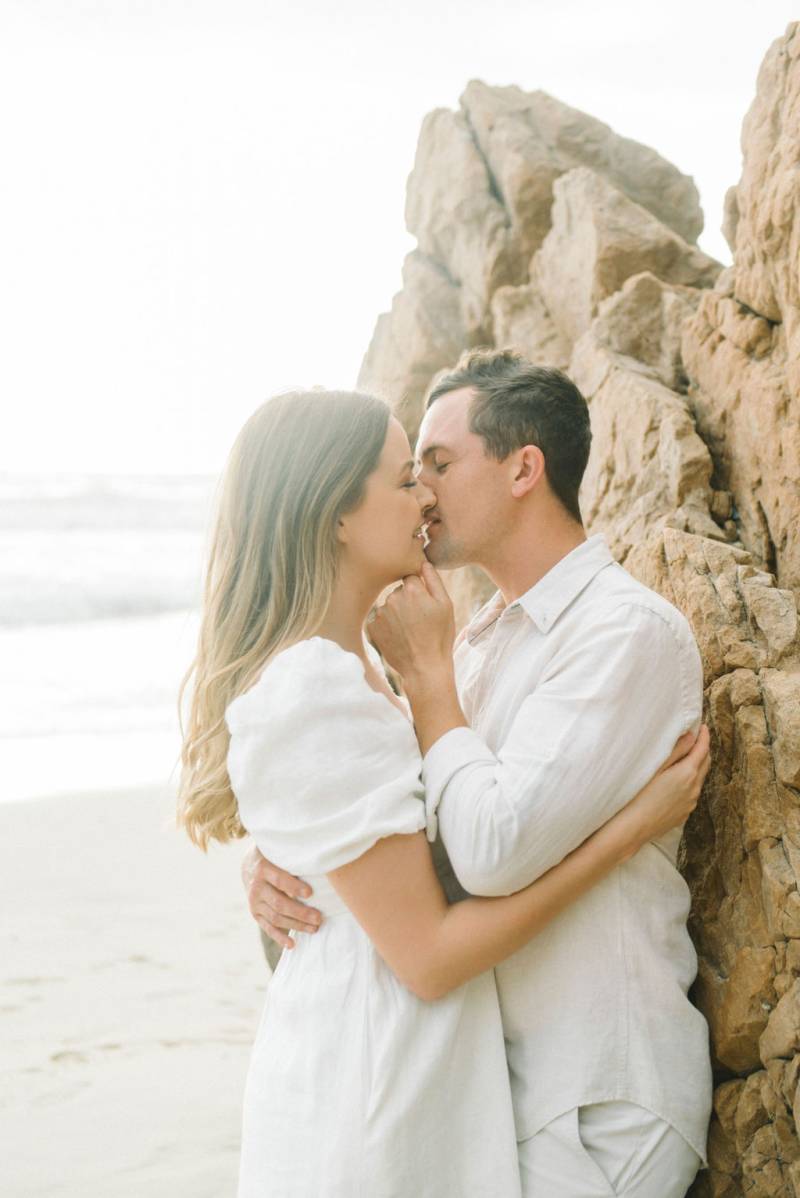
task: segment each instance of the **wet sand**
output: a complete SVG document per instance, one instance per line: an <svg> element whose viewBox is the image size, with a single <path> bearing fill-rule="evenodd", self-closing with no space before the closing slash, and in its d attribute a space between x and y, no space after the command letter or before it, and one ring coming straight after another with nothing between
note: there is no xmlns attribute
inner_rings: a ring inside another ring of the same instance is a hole
<svg viewBox="0 0 800 1198"><path fill-rule="evenodd" d="M207 858L174 828L172 791L167 788L50 798L0 805L0 1010L3 1048L0 1069L3 1193L12 1198L222 1198L235 1195L241 1098L248 1058L268 978L256 928L246 910L238 873L243 844L213 848Z"/></svg>

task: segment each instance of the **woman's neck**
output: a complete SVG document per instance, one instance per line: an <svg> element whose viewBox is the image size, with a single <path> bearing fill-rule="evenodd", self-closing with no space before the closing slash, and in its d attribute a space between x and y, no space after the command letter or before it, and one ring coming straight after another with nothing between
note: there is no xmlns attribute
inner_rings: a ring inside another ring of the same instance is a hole
<svg viewBox="0 0 800 1198"><path fill-rule="evenodd" d="M364 647L363 628L368 615L377 600L379 593L372 588L360 587L355 581L341 575L337 580L324 618L317 630L317 634L325 638L336 642L343 648L366 660Z"/></svg>

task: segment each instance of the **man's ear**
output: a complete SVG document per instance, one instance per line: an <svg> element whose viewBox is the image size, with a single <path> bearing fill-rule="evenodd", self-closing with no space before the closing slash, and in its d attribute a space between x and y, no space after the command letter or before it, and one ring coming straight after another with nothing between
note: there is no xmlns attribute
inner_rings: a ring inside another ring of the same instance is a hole
<svg viewBox="0 0 800 1198"><path fill-rule="evenodd" d="M514 498L521 498L530 493L545 475L545 461L543 453L539 447L532 445L522 447L513 455L514 465L511 493Z"/></svg>

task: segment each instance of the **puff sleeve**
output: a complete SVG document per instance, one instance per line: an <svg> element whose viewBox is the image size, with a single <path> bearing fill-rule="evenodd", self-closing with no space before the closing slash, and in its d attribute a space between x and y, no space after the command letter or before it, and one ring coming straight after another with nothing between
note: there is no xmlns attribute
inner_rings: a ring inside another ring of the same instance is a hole
<svg viewBox="0 0 800 1198"><path fill-rule="evenodd" d="M228 706L226 719L231 736L227 766L243 824L265 856L290 872L306 876L328 872L358 858L384 836L413 833L426 828L426 814L420 777L421 762L412 725L392 703L369 686L359 659L332 642L315 636L280 653L268 664L257 683Z"/></svg>

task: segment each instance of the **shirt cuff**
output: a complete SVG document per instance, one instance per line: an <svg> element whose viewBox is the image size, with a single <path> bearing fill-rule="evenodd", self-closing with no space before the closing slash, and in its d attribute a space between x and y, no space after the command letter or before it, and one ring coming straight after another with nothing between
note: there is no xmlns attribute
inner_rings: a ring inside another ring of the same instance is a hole
<svg viewBox="0 0 800 1198"><path fill-rule="evenodd" d="M462 726L449 730L434 743L423 758L422 767L422 779L425 790L425 800L429 839L434 839L438 825L437 812L445 789L456 773L465 766L478 762L496 764L496 758L483 741L472 729ZM431 837L432 827L435 833Z"/></svg>

